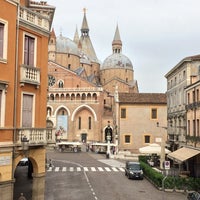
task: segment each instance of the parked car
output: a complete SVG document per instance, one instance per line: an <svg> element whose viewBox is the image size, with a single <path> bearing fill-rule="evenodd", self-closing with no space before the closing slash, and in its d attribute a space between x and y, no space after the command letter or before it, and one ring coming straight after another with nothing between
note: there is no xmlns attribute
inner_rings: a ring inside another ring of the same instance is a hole
<svg viewBox="0 0 200 200"><path fill-rule="evenodd" d="M143 177L143 171L139 162L137 162L127 161L125 167L125 176L126 176L130 179L141 179L142 181Z"/></svg>
<svg viewBox="0 0 200 200"><path fill-rule="evenodd" d="M200 193L196 192L190 192L189 194L188 192L187 199L190 200L200 200Z"/></svg>
<svg viewBox="0 0 200 200"><path fill-rule="evenodd" d="M20 160L18 164L18 166L28 166L28 158L24 158Z"/></svg>

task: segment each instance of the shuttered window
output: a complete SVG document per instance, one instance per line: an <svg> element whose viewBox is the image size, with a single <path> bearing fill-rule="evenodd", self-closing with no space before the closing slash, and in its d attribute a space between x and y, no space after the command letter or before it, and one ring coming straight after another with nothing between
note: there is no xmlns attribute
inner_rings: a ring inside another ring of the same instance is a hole
<svg viewBox="0 0 200 200"><path fill-rule="evenodd" d="M81 127L81 117L79 117L78 120L78 128L80 131Z"/></svg>
<svg viewBox="0 0 200 200"><path fill-rule="evenodd" d="M22 127L32 127L32 123L33 109L33 95L24 94L23 96L23 100L22 115Z"/></svg>
<svg viewBox="0 0 200 200"><path fill-rule="evenodd" d="M1 125L1 121L2 107L2 90L0 90L0 127Z"/></svg>
<svg viewBox="0 0 200 200"><path fill-rule="evenodd" d="M0 23L0 58L3 58L3 54L4 40L4 24L2 23Z"/></svg>
<svg viewBox="0 0 200 200"><path fill-rule="evenodd" d="M150 136L149 135L145 135L144 137L145 143L150 143Z"/></svg>
<svg viewBox="0 0 200 200"><path fill-rule="evenodd" d="M90 131L91 129L91 117L89 117L88 120L88 126L90 127L88 127Z"/></svg>
<svg viewBox="0 0 200 200"><path fill-rule="evenodd" d="M121 118L126 118L126 108L121 108Z"/></svg>
<svg viewBox="0 0 200 200"><path fill-rule="evenodd" d="M31 37L26 35L25 38L25 40L24 45L25 43L24 50L24 64L27 65L34 66L34 51L35 39Z"/></svg>

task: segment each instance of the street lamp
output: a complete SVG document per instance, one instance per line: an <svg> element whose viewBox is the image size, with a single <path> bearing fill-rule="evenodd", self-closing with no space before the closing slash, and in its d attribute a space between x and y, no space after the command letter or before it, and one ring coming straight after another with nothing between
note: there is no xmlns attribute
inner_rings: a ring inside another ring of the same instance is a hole
<svg viewBox="0 0 200 200"><path fill-rule="evenodd" d="M111 136L111 132L110 121L108 121L108 125L106 129L106 134L107 146L107 150L106 157L109 158L110 156L110 146Z"/></svg>
<svg viewBox="0 0 200 200"><path fill-rule="evenodd" d="M163 135L162 136L161 141L161 145L160 160L160 168L163 169L163 165L165 161L165 143ZM163 128L167 130L167 127L161 127L159 126L159 122L157 122L157 127Z"/></svg>
<svg viewBox="0 0 200 200"><path fill-rule="evenodd" d="M25 155L26 155L26 153L29 148L28 144L29 142L29 141L26 136L24 136L21 138L22 148L22 149Z"/></svg>

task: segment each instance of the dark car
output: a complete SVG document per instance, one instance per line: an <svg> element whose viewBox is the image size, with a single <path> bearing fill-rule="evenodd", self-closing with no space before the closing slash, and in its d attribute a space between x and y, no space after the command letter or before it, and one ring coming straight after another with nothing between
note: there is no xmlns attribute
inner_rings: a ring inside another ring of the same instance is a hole
<svg viewBox="0 0 200 200"><path fill-rule="evenodd" d="M130 179L141 179L142 181L143 177L143 171L139 162L126 161L128 162L126 162L125 171L125 175Z"/></svg>
<svg viewBox="0 0 200 200"><path fill-rule="evenodd" d="M200 193L196 192L190 192L189 194L188 192L187 199L190 200L200 200Z"/></svg>

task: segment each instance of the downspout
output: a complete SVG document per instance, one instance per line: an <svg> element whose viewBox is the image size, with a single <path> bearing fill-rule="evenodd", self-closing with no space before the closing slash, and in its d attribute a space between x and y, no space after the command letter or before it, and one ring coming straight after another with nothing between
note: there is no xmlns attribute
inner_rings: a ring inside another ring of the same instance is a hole
<svg viewBox="0 0 200 200"><path fill-rule="evenodd" d="M17 101L18 85L18 48L19 40L18 42L19 32L19 20L20 6L20 2L16 2L17 6L17 16L16 25L16 39L15 46L16 44L15 51L15 69L14 86L14 98L13 100L14 104L13 121L13 162L15 158L15 145L16 141L17 127ZM12 166L13 172L13 180L14 178L14 161Z"/></svg>
<svg viewBox="0 0 200 200"><path fill-rule="evenodd" d="M197 131L197 125L196 112L197 109L196 106L197 99L195 98L197 97L196 92L196 87L194 87L194 96L195 94L194 101L194 120L195 124L193 125L195 125L193 135L194 133L193 137L196 138L196 137L197 133L196 135ZM196 141L194 141L194 145L196 148Z"/></svg>

